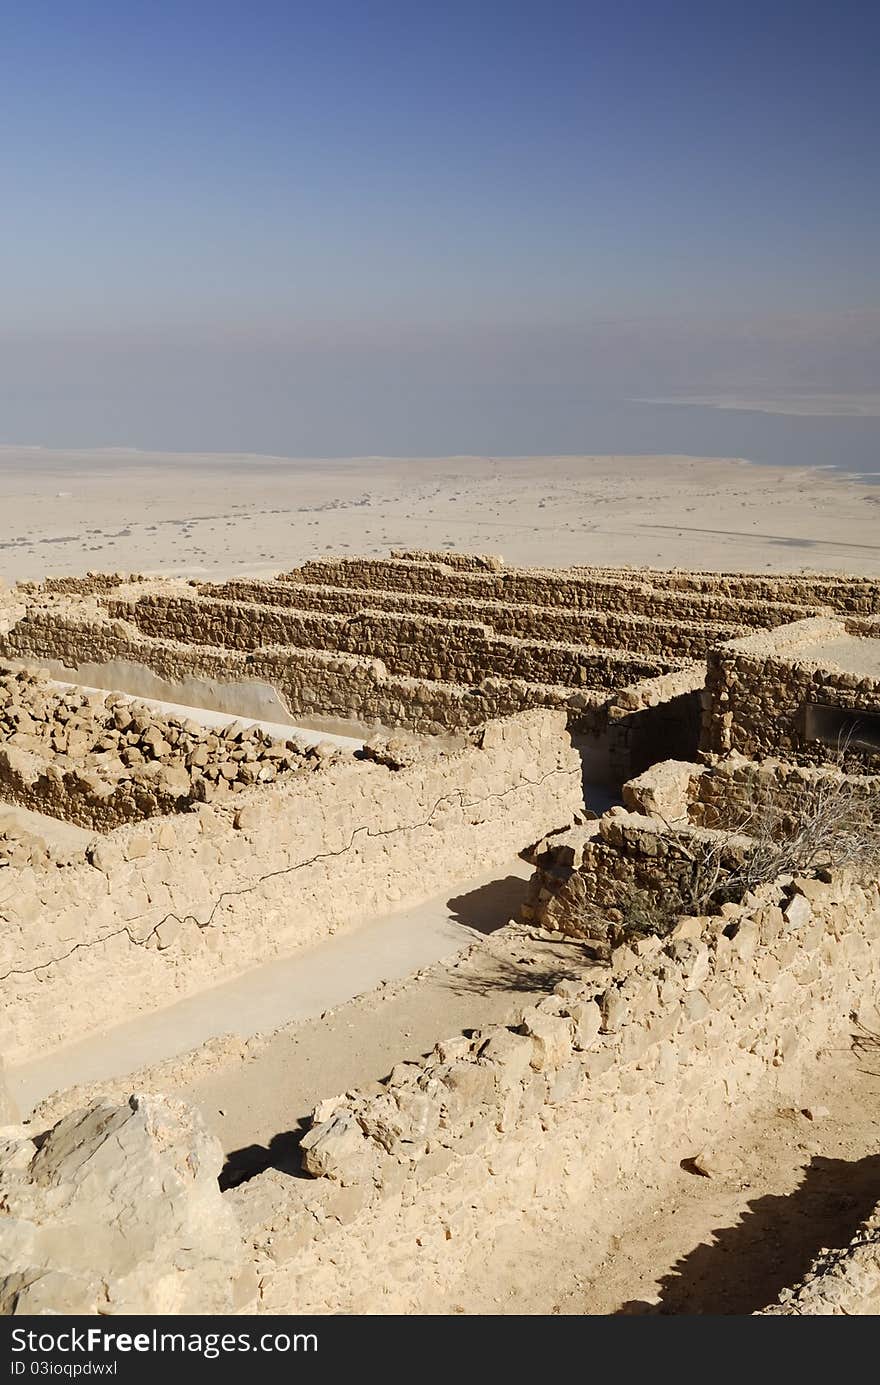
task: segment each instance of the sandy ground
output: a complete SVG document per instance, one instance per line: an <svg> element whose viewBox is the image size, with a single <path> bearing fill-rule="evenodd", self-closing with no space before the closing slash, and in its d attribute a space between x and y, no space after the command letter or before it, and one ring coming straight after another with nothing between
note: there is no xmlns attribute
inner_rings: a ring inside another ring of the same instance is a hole
<svg viewBox="0 0 880 1385"><path fill-rule="evenodd" d="M624 1315L749 1314L773 1302L782 1288L797 1283L821 1248L844 1246L880 1198L880 1043L875 1036L854 1030L852 1046L845 1042L821 1055L807 1075L808 1109L826 1108L828 1115L815 1122L801 1110L775 1103L741 1112L732 1107L728 1126L719 1131L715 1149L720 1175L708 1179L693 1170L691 1160L699 1151L689 1148L671 1151L669 1178L637 1198L638 1213L615 1224L609 1215L605 1255L590 1273L583 1271L587 1257L595 1264L596 1207L572 1206L563 1221L543 1219L538 1229L526 1211L481 1262L480 1272L425 1307L436 1314Z"/></svg>
<svg viewBox="0 0 880 1385"><path fill-rule="evenodd" d="M0 447L0 575L9 581L87 570L164 571L207 576L274 571L326 553L385 553L392 545L500 553L511 562L530 564L602 563L766 570L831 569L880 574L880 487L867 480L844 479L821 470L760 468L734 460L678 457L599 457L384 459L326 461L113 452L82 453Z"/></svg>

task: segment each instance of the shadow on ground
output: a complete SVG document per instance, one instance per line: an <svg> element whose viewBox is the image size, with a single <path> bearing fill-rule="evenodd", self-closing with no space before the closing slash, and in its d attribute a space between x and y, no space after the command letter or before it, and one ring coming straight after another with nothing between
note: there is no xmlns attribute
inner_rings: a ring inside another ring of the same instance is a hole
<svg viewBox="0 0 880 1385"><path fill-rule="evenodd" d="M447 901L447 908L454 921L484 934L490 934L517 917L528 888L528 881L512 875L499 880L493 881Z"/></svg>
<svg viewBox="0 0 880 1385"><path fill-rule="evenodd" d="M308 1119L306 1116L299 1124L299 1129L279 1133L273 1137L268 1146L254 1144L229 1152L218 1180L221 1191L225 1191L247 1181L271 1168L295 1177L306 1177L301 1168L299 1149L300 1142L308 1127Z"/></svg>
<svg viewBox="0 0 880 1385"><path fill-rule="evenodd" d="M499 991L530 1005L564 979L582 978L594 968L605 971L581 941L549 935L543 937L523 928L510 940L479 945L477 966L452 967L444 974L443 987L456 995L488 996ZM309 1124L310 1109L301 1113L290 1111L292 1128L275 1135L267 1145L253 1144L229 1151L220 1178L221 1189L230 1189L271 1168L300 1177L299 1143ZM453 921L489 936L516 917L528 887L528 881L512 874L447 900L447 909ZM438 1039L449 1033L444 1024L437 1033ZM387 1076L387 1071L374 1073L376 1081ZM473 1022L479 1023L481 1016L475 1013ZM506 1007L500 1018L506 1020Z"/></svg>
<svg viewBox="0 0 880 1385"><path fill-rule="evenodd" d="M556 985L563 980L583 980L591 966L600 964L585 959L582 947L572 942L566 955L560 945L552 954L524 952L521 956L493 958L491 965L473 973L457 972L450 976L448 983L449 989L459 994L467 993L481 995L502 991L521 996L524 1002L532 1003L540 997L553 991Z"/></svg>
<svg viewBox="0 0 880 1385"><path fill-rule="evenodd" d="M661 1280L660 1302L628 1301L617 1314L691 1314L748 1315L774 1302L782 1289L800 1282L820 1249L845 1246L880 1199L880 1155L872 1155L853 1162L813 1156L798 1189L789 1195L760 1197L748 1204L749 1211L737 1225L716 1229L711 1246L702 1243L675 1264L673 1271Z"/></svg>

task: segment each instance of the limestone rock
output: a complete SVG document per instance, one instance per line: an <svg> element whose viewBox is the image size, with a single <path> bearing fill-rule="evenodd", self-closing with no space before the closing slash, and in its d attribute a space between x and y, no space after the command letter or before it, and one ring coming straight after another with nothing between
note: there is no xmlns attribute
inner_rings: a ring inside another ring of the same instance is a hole
<svg viewBox="0 0 880 1385"><path fill-rule="evenodd" d="M814 1122L819 1122L828 1119L831 1113L828 1107L824 1105L811 1105L802 1108L802 1113L804 1117Z"/></svg>
<svg viewBox="0 0 880 1385"><path fill-rule="evenodd" d="M694 1171L708 1178L719 1178L728 1177L736 1171L736 1161L729 1156L708 1148L701 1151L691 1159L690 1163Z"/></svg>
<svg viewBox="0 0 880 1385"><path fill-rule="evenodd" d="M803 894L795 894L786 906L784 912L787 925L790 929L798 929L805 926L812 917L812 907L808 899Z"/></svg>
<svg viewBox="0 0 880 1385"><path fill-rule="evenodd" d="M524 1012L522 1025L524 1032L533 1039L533 1051L530 1065L538 1071L545 1071L560 1066L570 1058L572 1043L572 1022L567 1018L544 1014L535 1007Z"/></svg>
<svg viewBox="0 0 880 1385"><path fill-rule="evenodd" d="M499 1066L502 1071L500 1081L503 1086L517 1086L525 1077L530 1067L533 1057L534 1046L527 1036L517 1034L505 1028L500 1028L493 1032L481 1049L479 1056Z"/></svg>
<svg viewBox="0 0 880 1385"><path fill-rule="evenodd" d="M368 1142L353 1113L345 1108L339 1108L326 1120L312 1127L302 1139L300 1147L304 1171L316 1177L328 1177L344 1183L355 1183L366 1175L370 1164Z"/></svg>
<svg viewBox="0 0 880 1385"><path fill-rule="evenodd" d="M601 1016L601 1033L613 1033L627 1023L630 1017L630 1008L617 988L611 987L602 994L599 1001Z"/></svg>
<svg viewBox="0 0 880 1385"><path fill-rule="evenodd" d="M241 1239L234 1216L216 1182L224 1158L218 1141L206 1132L199 1117L180 1103L160 1096L134 1095L126 1105L98 1104L67 1116L54 1127L38 1150L22 1131L0 1161L0 1195L6 1216L0 1250L0 1312L7 1315L53 1312L117 1314L211 1314L229 1312L236 1301L235 1287L246 1269Z"/></svg>
<svg viewBox="0 0 880 1385"><path fill-rule="evenodd" d="M658 817L668 823L682 820L687 821L690 782L700 773L701 765L694 763L666 759L623 785L623 802L628 810Z"/></svg>
<svg viewBox="0 0 880 1385"><path fill-rule="evenodd" d="M234 828L238 830L254 830L260 826L263 816L260 809L257 805L247 805L236 811L234 818Z"/></svg>
<svg viewBox="0 0 880 1385"><path fill-rule="evenodd" d="M589 1049L599 1035L602 1019L600 1008L595 1000L583 1000L567 1006L575 1026L574 1047L579 1050Z"/></svg>

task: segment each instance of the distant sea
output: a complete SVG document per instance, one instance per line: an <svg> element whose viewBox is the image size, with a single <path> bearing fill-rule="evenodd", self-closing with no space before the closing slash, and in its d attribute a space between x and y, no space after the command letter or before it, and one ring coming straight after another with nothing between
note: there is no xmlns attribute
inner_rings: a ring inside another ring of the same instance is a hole
<svg viewBox="0 0 880 1385"><path fill-rule="evenodd" d="M639 403L623 404L618 417L602 417L599 430L606 438L609 430L627 443L589 450L644 451L710 456L734 456L762 465L821 467L880 479L880 418L834 415L789 415L700 405Z"/></svg>
<svg viewBox="0 0 880 1385"><path fill-rule="evenodd" d="M827 468L880 481L880 417L829 415L786 415L692 404L628 401L559 401L554 414L530 408L528 399L515 402L507 416L502 434L505 446L493 449L500 455L605 454L663 454L739 458L759 465ZM449 452L486 452L493 448L463 446L449 447Z"/></svg>
<svg viewBox="0 0 880 1385"><path fill-rule="evenodd" d="M3 439L6 445L37 443L49 449L93 450L132 447L129 456L114 456L114 467L143 462L140 452L202 453L203 464L224 466L223 458L204 454L227 454L228 464L242 465L228 454L254 454L274 458L408 457L671 454L739 458L758 465L816 467L880 480L880 417L828 415L788 415L688 404L573 397L566 390L534 389L526 384L520 392L500 391L439 399L423 396L404 407L387 400L350 408L301 410L279 399L257 414L246 408L224 417L220 408L159 425L132 418L129 437L85 435L59 437L61 422L41 436L33 426ZM0 450L0 471L16 465L9 451ZM58 451L45 457L49 469L64 464Z"/></svg>

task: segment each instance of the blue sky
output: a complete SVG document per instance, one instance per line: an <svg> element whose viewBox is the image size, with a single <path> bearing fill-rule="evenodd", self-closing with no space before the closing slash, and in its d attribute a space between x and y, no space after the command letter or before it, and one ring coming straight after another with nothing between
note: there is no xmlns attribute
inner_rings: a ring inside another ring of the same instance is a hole
<svg viewBox="0 0 880 1385"><path fill-rule="evenodd" d="M512 389L564 373L566 389L594 397L758 384L868 389L875 367L880 182L877 165L879 8L867 3L633 3L320 3L13 2L0 9L0 409L0 439L197 446L198 418L237 397L239 422L277 410L277 427L254 428L253 446L296 451L321 439L317 410L327 413L348 385L393 394L398 386L426 401L424 452L436 451L434 418L451 383L483 395L490 413ZM360 450L386 450L379 416ZM292 397L316 416L298 433ZM205 427L204 447L222 446L219 422ZM395 436L394 400L387 401L388 438Z"/></svg>

